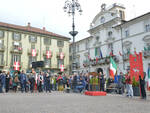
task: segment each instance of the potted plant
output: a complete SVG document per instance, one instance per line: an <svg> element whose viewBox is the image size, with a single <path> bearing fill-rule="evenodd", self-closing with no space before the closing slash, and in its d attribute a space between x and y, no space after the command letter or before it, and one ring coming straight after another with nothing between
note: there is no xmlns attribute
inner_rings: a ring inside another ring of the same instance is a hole
<svg viewBox="0 0 150 113"><path fill-rule="evenodd" d="M140 96L140 90L139 85L139 81L137 81L135 80L135 76L134 76L132 81L133 93L134 96Z"/></svg>

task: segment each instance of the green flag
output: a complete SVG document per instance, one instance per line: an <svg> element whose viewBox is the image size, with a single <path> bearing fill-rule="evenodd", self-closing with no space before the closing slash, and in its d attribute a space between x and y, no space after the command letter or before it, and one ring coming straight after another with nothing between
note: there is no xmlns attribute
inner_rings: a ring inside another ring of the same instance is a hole
<svg viewBox="0 0 150 113"><path fill-rule="evenodd" d="M95 56L97 56L97 48L95 48Z"/></svg>

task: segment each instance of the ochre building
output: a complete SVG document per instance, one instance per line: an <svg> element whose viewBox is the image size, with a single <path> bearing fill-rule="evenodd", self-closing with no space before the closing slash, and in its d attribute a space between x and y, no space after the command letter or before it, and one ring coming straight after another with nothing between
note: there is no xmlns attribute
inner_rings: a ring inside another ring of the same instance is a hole
<svg viewBox="0 0 150 113"><path fill-rule="evenodd" d="M70 38L53 33L46 30L44 26L43 29L32 27L31 26L29 22L27 26L22 26L16 25L0 22L0 70L14 70L14 68L19 68L19 71L23 69L27 71L30 71L32 67L32 62L41 61L45 62L44 63L44 67L41 68L44 70L48 70L49 68L52 72L56 73L60 71L60 69L61 65L65 66L63 67L65 72L68 72L69 58L69 42Z"/></svg>

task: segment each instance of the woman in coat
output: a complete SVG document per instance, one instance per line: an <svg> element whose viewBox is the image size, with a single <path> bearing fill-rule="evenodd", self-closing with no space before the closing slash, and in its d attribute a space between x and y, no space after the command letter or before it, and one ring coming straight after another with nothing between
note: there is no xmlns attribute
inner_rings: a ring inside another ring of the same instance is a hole
<svg viewBox="0 0 150 113"><path fill-rule="evenodd" d="M18 76L18 72L15 72L13 76L13 89L16 93L17 90L17 88L19 81Z"/></svg>
<svg viewBox="0 0 150 113"><path fill-rule="evenodd" d="M9 90L10 82L11 76L9 71L6 75L6 94Z"/></svg>

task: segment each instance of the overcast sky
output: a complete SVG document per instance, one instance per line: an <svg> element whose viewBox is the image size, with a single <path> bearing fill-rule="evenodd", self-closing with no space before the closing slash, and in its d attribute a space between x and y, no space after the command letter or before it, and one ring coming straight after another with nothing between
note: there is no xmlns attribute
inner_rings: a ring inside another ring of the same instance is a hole
<svg viewBox="0 0 150 113"><path fill-rule="evenodd" d="M71 38L71 36L67 33L72 30L72 19L71 15L70 18L67 13L63 11L64 4L66 0L0 0L0 21L3 22L25 26L29 21L31 24L31 26L41 28L46 27L47 30L52 32L66 36ZM83 12L80 16L78 12L76 12L75 21L75 25L76 29L79 33L76 37L76 41L88 37L89 35L87 32L91 23L93 19L96 15L101 9L101 4L106 2L107 6L106 7L110 5L115 2L123 4L126 8L126 19L128 20L140 15L141 15L150 11L149 0L78 0L81 5Z"/></svg>

